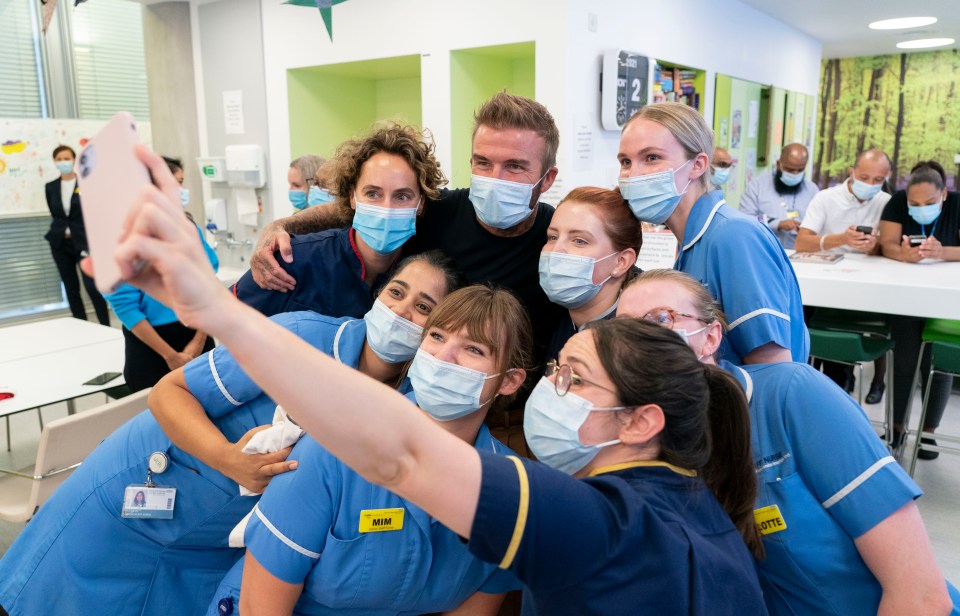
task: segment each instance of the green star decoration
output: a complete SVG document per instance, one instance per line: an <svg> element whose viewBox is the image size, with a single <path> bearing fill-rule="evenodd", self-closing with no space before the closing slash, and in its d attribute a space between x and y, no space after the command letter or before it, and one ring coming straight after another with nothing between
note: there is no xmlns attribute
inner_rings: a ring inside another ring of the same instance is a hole
<svg viewBox="0 0 960 616"><path fill-rule="evenodd" d="M287 0L283 4L316 8L319 10L329 36L331 41L333 40L332 27L332 6L348 1L346 0Z"/></svg>

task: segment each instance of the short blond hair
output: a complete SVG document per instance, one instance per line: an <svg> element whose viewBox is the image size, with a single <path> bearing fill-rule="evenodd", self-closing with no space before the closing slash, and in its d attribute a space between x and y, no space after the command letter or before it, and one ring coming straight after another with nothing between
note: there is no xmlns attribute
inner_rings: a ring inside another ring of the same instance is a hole
<svg viewBox="0 0 960 616"><path fill-rule="evenodd" d="M559 146L559 132L553 117L544 105L532 99L507 93L505 89L487 101L475 112L474 119L473 139L480 126L487 126L494 129L521 129L530 130L545 140L541 159L542 166L540 176L556 165L556 157Z"/></svg>

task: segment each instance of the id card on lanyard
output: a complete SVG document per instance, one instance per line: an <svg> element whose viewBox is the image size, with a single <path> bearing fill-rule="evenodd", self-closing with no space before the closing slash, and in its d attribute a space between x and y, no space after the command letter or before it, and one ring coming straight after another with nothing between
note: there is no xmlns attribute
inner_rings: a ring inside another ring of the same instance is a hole
<svg viewBox="0 0 960 616"><path fill-rule="evenodd" d="M157 519L172 519L174 511L176 494L176 487L156 485L151 478L154 473L161 474L165 472L169 465L169 459L164 452L155 452L149 457L147 479L145 483L128 485L125 489L122 503L121 514L122 518Z"/></svg>

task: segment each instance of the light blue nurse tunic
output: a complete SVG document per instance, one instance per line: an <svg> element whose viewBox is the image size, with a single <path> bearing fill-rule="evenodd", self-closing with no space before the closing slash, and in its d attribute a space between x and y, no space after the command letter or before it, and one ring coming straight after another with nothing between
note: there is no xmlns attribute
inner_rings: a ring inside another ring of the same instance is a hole
<svg viewBox="0 0 960 616"><path fill-rule="evenodd" d="M41 508L0 561L0 604L11 616L47 614L100 616L105 614L182 615L202 614L221 579L243 552L227 545L230 530L255 506L259 496L240 496L238 484L172 444L148 410L121 426L97 448ZM184 366L186 385L227 439L234 443L253 427L271 423L276 404L242 371L229 352L222 346ZM356 368L366 331L364 320L334 319L308 312L278 314L273 320L319 349ZM159 450L170 458L169 470L153 477L156 484L177 488L174 516L171 520L121 518L120 513L125 487L146 482L148 457Z"/></svg>
<svg viewBox="0 0 960 616"><path fill-rule="evenodd" d="M755 349L771 342L790 350L793 361L806 362L809 354L809 336L803 320L802 303L797 278L779 241L766 226L726 205L721 191L705 193L696 201L687 220L675 267L700 281L722 306L729 324L729 331L720 348L720 357L741 365L745 356Z"/></svg>
<svg viewBox="0 0 960 616"><path fill-rule="evenodd" d="M462 539L415 505L367 481L337 459L308 435L297 444L289 459L299 459L298 471L275 477L256 508L245 533L245 544L260 564L272 574L290 584L304 583L303 592L293 614L314 616L334 614L376 616L441 612L455 608L477 591L497 594L522 587L512 574L472 556ZM241 559L222 582L207 612L210 616L226 616L239 613L239 594L243 563ZM402 525L394 530L363 532L360 521L365 512L373 516L394 509L403 509ZM474 445L478 451L504 455L514 454L492 436L488 428L482 424Z"/></svg>
<svg viewBox="0 0 960 616"><path fill-rule="evenodd" d="M881 597L881 586L858 553L853 541L923 493L901 468L872 429L862 409L830 379L807 364L789 363L737 366L721 361L719 365L738 379L748 398L751 418L751 441L759 485L756 507L767 557L757 565L764 597L771 615L816 614L841 616L876 615Z"/></svg>

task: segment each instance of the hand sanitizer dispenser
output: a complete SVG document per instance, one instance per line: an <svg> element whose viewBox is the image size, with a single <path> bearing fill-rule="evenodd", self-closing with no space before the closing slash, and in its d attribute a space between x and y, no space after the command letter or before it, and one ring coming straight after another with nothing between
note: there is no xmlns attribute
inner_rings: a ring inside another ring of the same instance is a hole
<svg viewBox="0 0 960 616"><path fill-rule="evenodd" d="M232 145L225 148L225 157L226 179L229 185L234 188L258 189L264 187L266 176L266 167L263 149L258 145Z"/></svg>

